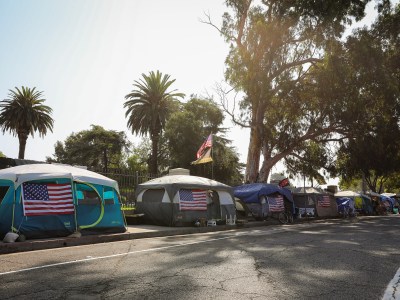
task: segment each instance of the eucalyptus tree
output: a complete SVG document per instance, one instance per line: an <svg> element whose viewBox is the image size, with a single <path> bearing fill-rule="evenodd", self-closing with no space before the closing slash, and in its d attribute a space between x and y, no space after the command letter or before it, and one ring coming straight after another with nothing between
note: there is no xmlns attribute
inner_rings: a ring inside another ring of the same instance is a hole
<svg viewBox="0 0 400 300"><path fill-rule="evenodd" d="M34 136L35 132L38 132L39 136L44 137L50 130L52 133L54 121L51 116L52 112L52 108L43 104L46 100L42 98L44 92L37 91L36 88L30 88L22 86L21 89L15 86L15 90L9 90L8 98L0 102L0 126L3 132L4 133L8 131L13 135L18 137L19 141L19 149L18 158L24 160L25 156L26 143L29 135Z"/></svg>
<svg viewBox="0 0 400 300"><path fill-rule="evenodd" d="M390 182L392 177L397 177L400 172L400 142L397 138L400 134L400 15L400 4L392 7L390 1L383 1L380 7L380 14L376 22L372 24L371 29L362 28L349 37L346 43L346 55L343 60L349 67L349 73L352 78L352 85L359 88L358 98L363 100L364 105L358 107L358 113L363 115L362 121L353 126L348 139L341 144L334 174L341 176L343 180L348 181L364 178L369 189L375 192L383 192L386 182Z"/></svg>
<svg viewBox="0 0 400 300"><path fill-rule="evenodd" d="M185 94L177 92L177 90L168 90L176 79L170 79L170 75L151 71L149 75L143 74L141 79L134 81L134 88L130 93L125 96L126 102L123 104L126 111L125 115L128 119L127 126L134 134L138 134L142 136L149 134L152 144L152 149L149 167L149 174L158 174L158 164L157 160L159 139L161 134L164 129L167 118L177 105L178 98L183 98Z"/></svg>
<svg viewBox="0 0 400 300"><path fill-rule="evenodd" d="M364 9L368 0L362 1L357 0L341 1L332 0L310 1L301 0L289 1L267 0L263 1L241 0L227 0L226 4L230 11L224 14L221 28L214 25L210 19L205 22L215 26L230 45L230 52L226 59L226 79L234 91L244 94L239 104L240 116L229 109L225 102L225 107L238 125L250 128L250 138L246 169L246 180L253 182L257 180L266 181L272 167L279 161L300 147L305 142L327 134L336 130L336 125L327 124L328 119L323 111L318 115L311 115L304 106L308 100L303 97L295 99L298 90L308 78L310 72L317 64L322 62L333 41L341 36L346 24L351 23L351 16L358 20L364 15ZM315 113L322 100L315 104ZM260 168L260 155L263 155L263 163Z"/></svg>

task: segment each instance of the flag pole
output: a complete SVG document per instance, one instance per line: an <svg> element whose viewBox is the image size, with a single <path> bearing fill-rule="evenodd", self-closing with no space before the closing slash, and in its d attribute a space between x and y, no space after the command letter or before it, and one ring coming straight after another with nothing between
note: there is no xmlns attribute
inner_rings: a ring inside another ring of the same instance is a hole
<svg viewBox="0 0 400 300"><path fill-rule="evenodd" d="M212 171L211 169L212 173L211 171L212 175L212 178L210 179L214 180L214 167L213 152L213 147L211 147L211 151L212 165L212 169L211 167Z"/></svg>

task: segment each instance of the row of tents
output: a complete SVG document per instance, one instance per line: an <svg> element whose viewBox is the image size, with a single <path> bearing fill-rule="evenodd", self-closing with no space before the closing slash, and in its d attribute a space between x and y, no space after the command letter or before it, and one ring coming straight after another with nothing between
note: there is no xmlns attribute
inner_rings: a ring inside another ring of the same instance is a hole
<svg viewBox="0 0 400 300"><path fill-rule="evenodd" d="M67 236L78 231L84 234L107 232L111 233L124 232L126 228L126 221L122 212L118 185L117 181L87 170L66 165L33 164L13 167L0 170L0 239L10 232L21 234L28 238L38 238L60 236ZM333 194L313 188L302 188L291 190L276 185L257 183L231 187L222 183L206 178L181 174L160 177L138 185L135 190L136 202L136 213L144 215L144 221L151 224L170 226L183 226L192 225L201 220L214 220L218 221L235 220L239 214L260 219L266 218L271 212L281 210L298 217L326 217L338 215L338 199L353 198L354 208L362 210L367 214L373 212L373 201L369 196L344 192ZM394 201L391 206L395 206Z"/></svg>
<svg viewBox="0 0 400 300"><path fill-rule="evenodd" d="M339 210L344 201L352 208L352 210L364 215L375 214L377 206L385 206L389 198L381 194L378 198L350 191L343 191L333 194L318 188L298 188L290 190L274 184L254 183L232 187L207 178L187 175L167 175L139 185L136 190L136 204L137 212L143 214L146 221L152 224L171 226L179 226L190 225L201 219L208 220L214 219L222 221L243 216L258 219L265 219L273 212L281 210L298 218L305 217L334 217L339 215ZM390 211L400 203L395 198L391 198Z"/></svg>

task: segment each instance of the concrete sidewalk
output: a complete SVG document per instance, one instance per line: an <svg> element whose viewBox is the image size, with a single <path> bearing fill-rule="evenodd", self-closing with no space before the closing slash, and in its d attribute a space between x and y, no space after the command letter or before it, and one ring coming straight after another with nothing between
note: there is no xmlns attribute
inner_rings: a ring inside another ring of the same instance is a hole
<svg viewBox="0 0 400 300"><path fill-rule="evenodd" d="M258 222L248 222L243 224L231 225L221 225L206 227L170 227L150 225L127 225L127 231L123 233L111 234L87 235L79 237L66 237L42 239L34 239L21 242L8 243L0 242L0 254L14 253L21 252L66 247L93 244L128 240L145 238L180 235L229 230L247 227L265 226L270 225L269 222L263 221Z"/></svg>

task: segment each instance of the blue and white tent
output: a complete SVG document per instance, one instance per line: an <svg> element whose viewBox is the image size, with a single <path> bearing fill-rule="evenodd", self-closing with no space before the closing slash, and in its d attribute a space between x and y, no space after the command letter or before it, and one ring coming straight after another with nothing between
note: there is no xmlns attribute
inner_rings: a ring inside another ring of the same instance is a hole
<svg viewBox="0 0 400 300"><path fill-rule="evenodd" d="M351 198L353 203L354 201L354 205L353 209L354 209L359 213L369 215L373 213L373 207L371 197L367 195L348 190L346 191L342 191L338 192L334 195L336 199L341 198Z"/></svg>
<svg viewBox="0 0 400 300"><path fill-rule="evenodd" d="M394 194L384 193L380 195L380 200L384 206L385 206L388 211L392 211L396 203L396 201L393 196Z"/></svg>
<svg viewBox="0 0 400 300"><path fill-rule="evenodd" d="M24 235L28 238L38 238L62 236L66 236L76 231L80 231L84 234L103 232L122 232L126 231L124 218L120 206L118 185L116 181L96 173L84 169L63 165L39 164L17 166L0 170L0 239L9 231L17 232Z"/></svg>

